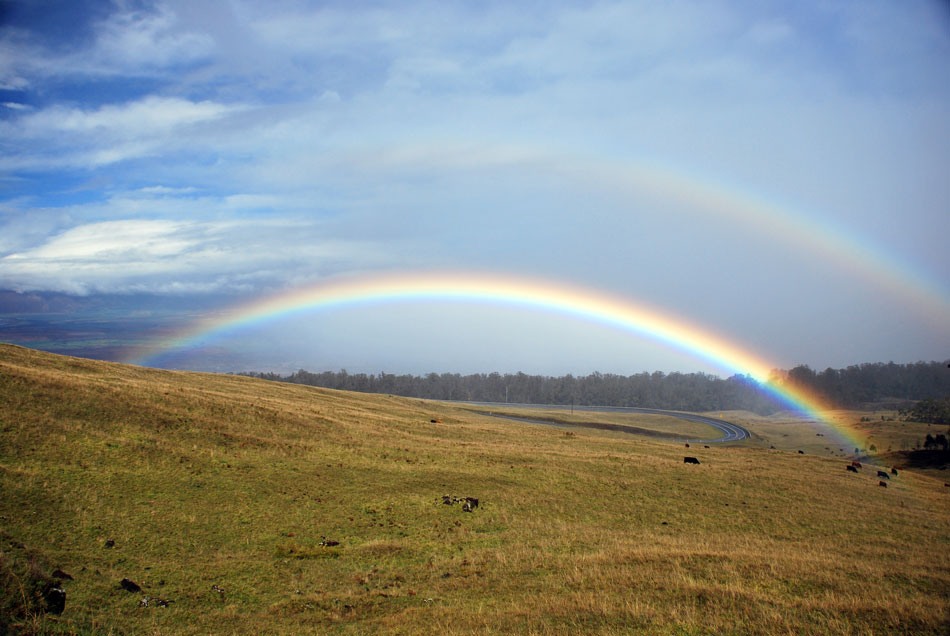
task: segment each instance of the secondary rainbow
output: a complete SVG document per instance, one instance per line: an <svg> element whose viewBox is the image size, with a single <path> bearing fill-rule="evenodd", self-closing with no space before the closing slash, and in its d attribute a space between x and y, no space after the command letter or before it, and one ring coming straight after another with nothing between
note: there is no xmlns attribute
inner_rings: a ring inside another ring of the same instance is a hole
<svg viewBox="0 0 950 636"><path fill-rule="evenodd" d="M331 311L342 307L396 302L433 301L504 305L554 313L608 326L679 350L732 374L749 375L761 383L763 388L795 410L831 426L853 443L854 435L840 425L823 419L821 413L829 407L801 390L767 382L774 364L737 344L685 320L629 299L557 282L504 275L460 273L401 273L341 278L275 295L237 307L223 314L197 322L178 334L153 345L129 362L148 366L160 362L161 355L208 344L252 326L281 320L302 313Z"/></svg>

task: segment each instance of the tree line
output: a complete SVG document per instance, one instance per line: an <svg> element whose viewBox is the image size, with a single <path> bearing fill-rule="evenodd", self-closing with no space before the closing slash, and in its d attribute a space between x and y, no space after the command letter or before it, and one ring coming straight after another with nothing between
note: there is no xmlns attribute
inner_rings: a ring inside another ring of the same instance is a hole
<svg viewBox="0 0 950 636"><path fill-rule="evenodd" d="M844 369L828 369L818 372L805 365L796 367L787 372L775 372L770 382L788 382L816 394L832 404L844 407L859 407L906 408L912 402L924 400L936 400L950 397L950 366L945 362L918 362L909 364L881 363L872 363L850 366Z"/></svg>
<svg viewBox="0 0 950 636"><path fill-rule="evenodd" d="M705 373L641 373L628 376L595 372L584 376L567 375L555 377L517 373L480 373L464 375L456 373L430 373L425 375L349 373L345 370L314 373L302 369L285 377L274 373L244 373L259 378L336 389L442 400L548 404L575 404L581 406L628 406L690 411L743 410L766 414L789 408L767 390L777 385L791 384L818 394L830 403L844 407L910 408L916 401L950 398L950 370L946 362L920 362L911 364L877 363L816 372L803 365L787 371L775 370L765 384L749 376L735 375L725 379Z"/></svg>

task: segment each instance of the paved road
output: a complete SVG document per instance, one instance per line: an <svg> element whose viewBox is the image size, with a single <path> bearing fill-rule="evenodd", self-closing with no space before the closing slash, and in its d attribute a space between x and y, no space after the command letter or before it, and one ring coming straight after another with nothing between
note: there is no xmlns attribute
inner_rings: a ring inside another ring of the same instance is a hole
<svg viewBox="0 0 950 636"><path fill-rule="evenodd" d="M707 425L721 432L721 437L710 439L689 439L690 442L715 443L737 442L751 437L749 431L740 425L723 420L694 413L657 409L633 407L611 407L552 405L522 404L479 402L465 402L474 406L499 408L512 407L532 409L557 410L568 410L590 412L613 412L655 414L664 415ZM641 434L648 432L643 429L621 425L589 423L575 425L593 428L615 430ZM501 415L487 411L481 413L523 421L552 425L557 425L550 421L513 416Z"/></svg>

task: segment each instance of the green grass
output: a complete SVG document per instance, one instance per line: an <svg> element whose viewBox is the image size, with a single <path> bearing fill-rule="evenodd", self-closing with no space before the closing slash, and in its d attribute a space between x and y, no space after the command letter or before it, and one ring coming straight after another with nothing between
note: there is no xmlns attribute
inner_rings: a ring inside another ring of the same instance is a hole
<svg viewBox="0 0 950 636"><path fill-rule="evenodd" d="M950 490L933 477L905 471L884 490L872 473L846 474L841 459L769 449L767 444L690 450L704 463L684 466L682 443L610 432L519 424L421 400L338 392L231 376L167 372L49 355L0 345L0 579L4 584L0 632L67 634L430 634L578 634L945 634L950 603ZM32 591L57 567L68 572L66 612L59 616L44 613ZM442 502L442 495L478 497L481 505L472 513ZM169 607L138 606L145 595L172 601ZM118 587L124 577L144 588L135 595ZM631 426L673 425L646 418Z"/></svg>

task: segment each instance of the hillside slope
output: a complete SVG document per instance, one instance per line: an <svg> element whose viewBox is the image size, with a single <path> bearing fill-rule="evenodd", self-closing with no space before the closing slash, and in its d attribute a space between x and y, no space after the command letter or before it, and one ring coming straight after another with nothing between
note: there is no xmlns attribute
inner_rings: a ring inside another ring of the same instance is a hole
<svg viewBox="0 0 950 636"><path fill-rule="evenodd" d="M0 344L0 633L227 634L499 633L798 634L945 634L950 626L950 488L926 476L903 473L882 489L874 472L848 473L840 460L751 448L690 449L702 464L685 466L681 444L595 431L572 431L500 421L434 402L316 389L230 376L162 371L56 356ZM66 591L65 610L56 611L55 585ZM473 511L463 510L465 497L479 499Z"/></svg>

